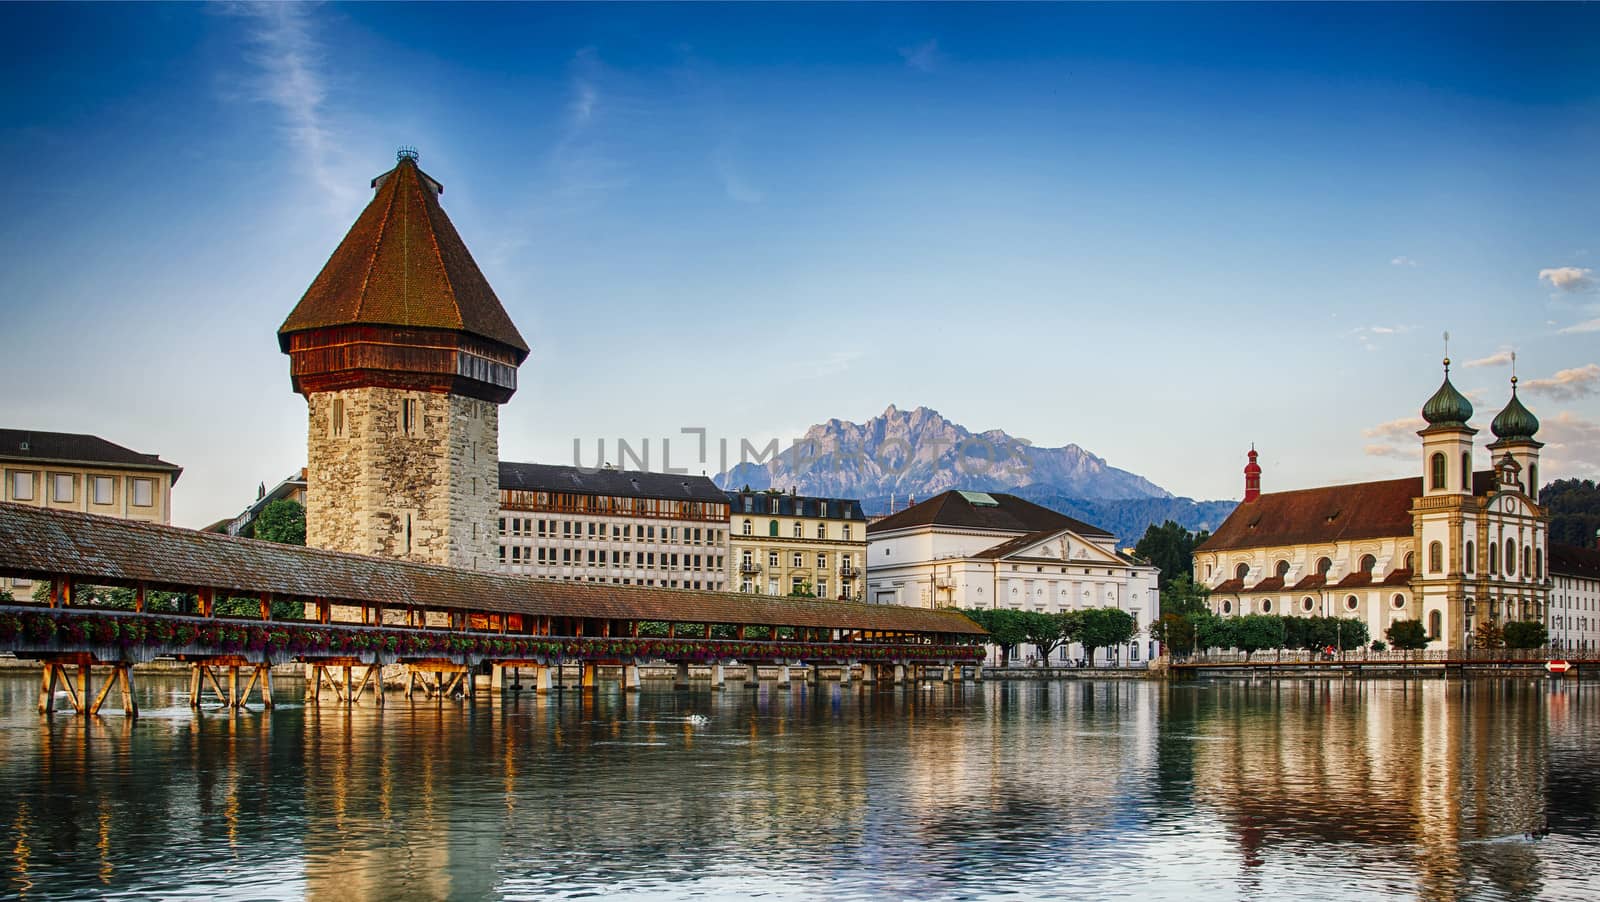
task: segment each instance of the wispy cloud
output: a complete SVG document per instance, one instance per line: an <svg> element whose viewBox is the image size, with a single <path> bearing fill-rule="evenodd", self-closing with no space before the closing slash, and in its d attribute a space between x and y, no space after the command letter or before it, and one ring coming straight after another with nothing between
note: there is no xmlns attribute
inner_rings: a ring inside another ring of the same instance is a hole
<svg viewBox="0 0 1600 902"><path fill-rule="evenodd" d="M1549 378L1524 381L1520 386L1527 392L1548 397L1555 400L1572 400L1600 393L1600 364L1591 363L1581 367L1571 368L1559 371Z"/></svg>
<svg viewBox="0 0 1600 902"><path fill-rule="evenodd" d="M1465 368L1477 368L1509 365L1512 361L1513 352L1509 349L1502 349L1488 356L1466 362L1461 365Z"/></svg>
<svg viewBox="0 0 1600 902"><path fill-rule="evenodd" d="M1544 456L1547 460L1543 471L1548 474L1559 474L1571 477L1592 477L1600 475L1600 424L1578 416L1568 411L1562 411L1551 417L1544 418L1539 437L1546 445Z"/></svg>
<svg viewBox="0 0 1600 902"><path fill-rule="evenodd" d="M221 7L226 13L247 18L251 24L248 35L251 48L245 56L257 72L250 85L252 99L272 104L283 117L283 129L296 155L303 160L318 188L342 206L356 200L361 183L348 177L339 164L345 153L328 122L327 106L328 88L325 51L315 32L315 5L292 3L251 3Z"/></svg>
<svg viewBox="0 0 1600 902"><path fill-rule="evenodd" d="M898 51L908 68L925 73L932 72L939 66L943 59L937 38L934 38L912 47L902 48Z"/></svg>
<svg viewBox="0 0 1600 902"><path fill-rule="evenodd" d="M616 126L619 112L625 107L606 87L608 73L595 47L583 47L575 53L569 66L569 93L561 135L551 152L551 165L556 181L554 192L568 199L591 199L626 185L632 179L628 166L612 151L605 136L609 127Z"/></svg>
<svg viewBox="0 0 1600 902"><path fill-rule="evenodd" d="M1541 269L1537 277L1542 281L1546 281L1559 291L1570 293L1583 293L1595 290L1597 284L1591 269L1571 266Z"/></svg>
<svg viewBox="0 0 1600 902"><path fill-rule="evenodd" d="M717 144L712 155L713 168L727 196L738 203L751 204L760 203L764 198L764 194L748 177L733 141L725 140Z"/></svg>
<svg viewBox="0 0 1600 902"><path fill-rule="evenodd" d="M1557 331L1561 334L1582 334L1596 332L1600 332L1600 317L1568 326Z"/></svg>
<svg viewBox="0 0 1600 902"><path fill-rule="evenodd" d="M1375 444L1368 444L1363 447L1363 453L1369 456L1400 458L1409 458L1415 455L1416 451L1395 445Z"/></svg>
<svg viewBox="0 0 1600 902"><path fill-rule="evenodd" d="M1386 441L1401 439L1411 440L1415 438L1415 433L1427 426L1426 420L1419 416L1396 419L1378 424L1363 430L1363 436Z"/></svg>
<svg viewBox="0 0 1600 902"><path fill-rule="evenodd" d="M1376 338L1389 336L1405 332L1409 330L1408 326L1376 325L1361 327L1351 330L1348 334L1354 335L1366 351L1376 351L1378 346L1374 343Z"/></svg>
<svg viewBox="0 0 1600 902"><path fill-rule="evenodd" d="M1390 264L1394 266L1414 267L1418 265L1418 261L1412 258L1405 256L1396 256L1391 259Z"/></svg>

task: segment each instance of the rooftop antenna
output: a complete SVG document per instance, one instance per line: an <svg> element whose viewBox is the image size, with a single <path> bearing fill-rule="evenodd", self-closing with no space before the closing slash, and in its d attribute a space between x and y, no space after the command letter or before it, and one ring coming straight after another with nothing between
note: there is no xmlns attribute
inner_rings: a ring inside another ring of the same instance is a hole
<svg viewBox="0 0 1600 902"><path fill-rule="evenodd" d="M408 159L414 161L419 160L419 153L415 147L410 145L403 145L397 149L396 155L397 163Z"/></svg>
<svg viewBox="0 0 1600 902"><path fill-rule="evenodd" d="M1510 356L1511 360L1511 371L1512 369L1511 381L1514 391L1518 381L1516 373L1516 352L1512 351Z"/></svg>
<svg viewBox="0 0 1600 902"><path fill-rule="evenodd" d="M1450 333L1446 330L1443 334L1444 348L1444 358L1443 363L1447 373L1450 363L1448 347L1450 338Z"/></svg>

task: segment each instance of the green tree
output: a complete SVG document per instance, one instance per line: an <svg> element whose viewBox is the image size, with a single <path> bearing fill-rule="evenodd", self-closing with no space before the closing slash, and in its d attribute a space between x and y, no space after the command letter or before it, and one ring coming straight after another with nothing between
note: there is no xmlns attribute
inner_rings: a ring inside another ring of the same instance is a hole
<svg viewBox="0 0 1600 902"><path fill-rule="evenodd" d="M306 520L304 507L300 503L290 499L278 499L267 504L256 517L252 527L253 536L257 539L285 544L304 545L306 541Z"/></svg>
<svg viewBox="0 0 1600 902"><path fill-rule="evenodd" d="M1002 666L1008 666L1015 648L1028 640L1022 625L1021 612L1005 608L995 609L974 608L960 611L989 632L987 642L998 647L1002 654Z"/></svg>
<svg viewBox="0 0 1600 902"><path fill-rule="evenodd" d="M1151 637L1162 644L1164 648L1177 657L1186 657L1195 650L1197 635L1194 618L1173 613L1164 613L1150 628Z"/></svg>
<svg viewBox="0 0 1600 902"><path fill-rule="evenodd" d="M1164 594L1172 582L1180 577L1189 578L1192 574L1192 558L1195 547L1209 538L1209 533L1203 529L1197 536L1170 518L1159 526L1151 524L1135 547L1135 553L1155 566L1160 570L1159 587ZM1173 611L1181 614L1185 611Z"/></svg>
<svg viewBox="0 0 1600 902"><path fill-rule="evenodd" d="M1050 657L1066 640L1065 623L1061 614L1027 611L1019 611L1020 626L1027 642L1035 646L1042 661L1048 664Z"/></svg>
<svg viewBox="0 0 1600 902"><path fill-rule="evenodd" d="M1385 634L1389 644L1397 650L1412 651L1426 648L1429 642L1424 625L1421 621L1405 619L1394 622L1387 629Z"/></svg>
<svg viewBox="0 0 1600 902"><path fill-rule="evenodd" d="M1256 652L1261 650L1281 647L1284 627L1280 617L1266 614L1253 614L1238 617L1234 635L1234 646L1245 653L1247 661Z"/></svg>
<svg viewBox="0 0 1600 902"><path fill-rule="evenodd" d="M1196 647L1203 651L1237 647L1235 638L1237 619L1221 617L1209 611L1185 617L1194 626Z"/></svg>
<svg viewBox="0 0 1600 902"><path fill-rule="evenodd" d="M1548 538L1549 542L1593 548L1600 525L1600 487L1595 480L1566 479L1554 481L1543 488L1538 499L1550 516Z"/></svg>
<svg viewBox="0 0 1600 902"><path fill-rule="evenodd" d="M1081 610L1081 624L1076 639L1083 646L1086 660L1090 666L1094 666L1096 652L1099 648L1114 647L1130 641L1137 632L1137 624L1135 618L1127 612L1116 608L1105 607Z"/></svg>
<svg viewBox="0 0 1600 902"><path fill-rule="evenodd" d="M1160 608L1162 613L1183 616L1208 610L1209 589L1195 583L1190 575L1184 574L1173 578L1160 592Z"/></svg>
<svg viewBox="0 0 1600 902"><path fill-rule="evenodd" d="M1502 647L1503 643L1502 631L1497 625L1491 622L1485 621L1479 624L1474 633L1474 646L1479 649L1496 649Z"/></svg>
<svg viewBox="0 0 1600 902"><path fill-rule="evenodd" d="M803 581L797 585L793 586L788 597L815 598L813 584L808 581Z"/></svg>
<svg viewBox="0 0 1600 902"><path fill-rule="evenodd" d="M1540 648L1547 644L1547 631L1545 625L1538 621L1513 621L1506 624L1503 631L1503 640L1506 647L1514 649L1529 649Z"/></svg>

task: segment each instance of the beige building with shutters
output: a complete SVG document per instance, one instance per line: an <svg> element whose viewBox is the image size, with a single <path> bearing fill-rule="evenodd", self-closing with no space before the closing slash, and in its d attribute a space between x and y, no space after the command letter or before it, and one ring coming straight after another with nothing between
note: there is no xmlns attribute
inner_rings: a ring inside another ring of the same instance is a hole
<svg viewBox="0 0 1600 902"><path fill-rule="evenodd" d="M858 601L863 599L866 546L866 520L858 500L814 497L776 491L732 491L725 493L730 505L730 577L739 592L774 595L803 595L838 600Z"/></svg>

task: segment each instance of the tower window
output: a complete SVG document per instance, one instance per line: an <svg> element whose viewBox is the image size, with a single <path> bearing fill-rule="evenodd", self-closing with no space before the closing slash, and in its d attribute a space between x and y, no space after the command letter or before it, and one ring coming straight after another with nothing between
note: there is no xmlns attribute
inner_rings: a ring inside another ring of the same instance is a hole
<svg viewBox="0 0 1600 902"><path fill-rule="evenodd" d="M1475 565L1475 542L1468 540L1465 546L1465 563L1464 568L1467 573L1474 573Z"/></svg>
<svg viewBox="0 0 1600 902"><path fill-rule="evenodd" d="M1538 479L1538 467L1537 463L1530 463L1528 467L1529 476L1528 479L1528 495L1536 501L1538 497L1539 486Z"/></svg>
<svg viewBox="0 0 1600 902"><path fill-rule="evenodd" d="M1429 640L1437 640L1440 636L1442 632L1442 613L1436 610L1430 613L1429 620Z"/></svg>
<svg viewBox="0 0 1600 902"><path fill-rule="evenodd" d="M404 435L415 436L420 433L420 419L417 400L413 398L402 398L400 411L401 417L401 430Z"/></svg>
<svg viewBox="0 0 1600 902"><path fill-rule="evenodd" d="M1492 541L1488 544L1489 558L1489 571L1491 575L1495 575L1499 573L1498 556L1498 545Z"/></svg>
<svg viewBox="0 0 1600 902"><path fill-rule="evenodd" d="M334 438L342 438L345 434L345 404L343 398L334 398L330 406L330 435Z"/></svg>
<svg viewBox="0 0 1600 902"><path fill-rule="evenodd" d="M1472 487L1471 482L1471 456L1470 452L1463 452L1461 459L1461 490L1470 493Z"/></svg>
<svg viewBox="0 0 1600 902"><path fill-rule="evenodd" d="M1375 556L1369 554L1362 557L1360 561L1360 571L1370 576L1373 574L1377 562Z"/></svg>
<svg viewBox="0 0 1600 902"><path fill-rule="evenodd" d="M1447 488L1446 473L1447 464L1445 455L1441 453L1435 453L1431 459L1431 470L1430 489L1441 490Z"/></svg>
<svg viewBox="0 0 1600 902"><path fill-rule="evenodd" d="M1516 548L1514 539L1505 539L1505 554L1504 563L1506 575L1510 576L1515 574L1516 570Z"/></svg>
<svg viewBox="0 0 1600 902"><path fill-rule="evenodd" d="M1429 571L1433 573L1439 573L1443 571L1443 556L1442 543L1435 541L1429 544L1428 560L1429 566Z"/></svg>

